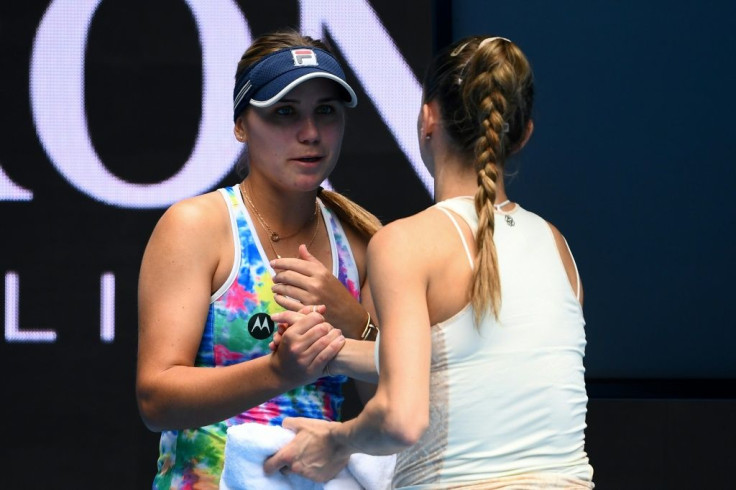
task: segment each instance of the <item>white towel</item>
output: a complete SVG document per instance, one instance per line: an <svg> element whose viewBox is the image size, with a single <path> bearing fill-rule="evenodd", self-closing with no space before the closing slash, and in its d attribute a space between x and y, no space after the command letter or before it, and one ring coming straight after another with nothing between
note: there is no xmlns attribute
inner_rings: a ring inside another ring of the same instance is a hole
<svg viewBox="0 0 736 490"><path fill-rule="evenodd" d="M230 427L227 432L224 467L220 483L220 490L298 490L390 490L395 462L395 455L385 456L374 456L363 454L351 454L348 466L333 479L325 483L317 483L292 473L283 474L279 471L267 476L263 470L264 461L286 444L294 437L295 433L280 426L274 426L252 423L246 423Z"/></svg>

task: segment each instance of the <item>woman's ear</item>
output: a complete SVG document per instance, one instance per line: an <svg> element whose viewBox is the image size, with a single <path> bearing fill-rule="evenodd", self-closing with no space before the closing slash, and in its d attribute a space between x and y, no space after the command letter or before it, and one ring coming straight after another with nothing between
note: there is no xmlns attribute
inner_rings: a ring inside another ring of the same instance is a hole
<svg viewBox="0 0 736 490"><path fill-rule="evenodd" d="M420 112L420 138L424 140L428 140L432 138L432 134L436 129L439 118L437 103L433 101L428 103L423 103Z"/></svg>
<svg viewBox="0 0 736 490"><path fill-rule="evenodd" d="M524 136L517 149L515 150L517 151L521 150L527 143L529 140L533 132L534 128L534 124L532 119L529 119Z"/></svg>
<svg viewBox="0 0 736 490"><path fill-rule="evenodd" d="M247 143L247 135L244 126L244 120L243 116L240 116L236 119L233 131L236 138L239 142L243 143Z"/></svg>

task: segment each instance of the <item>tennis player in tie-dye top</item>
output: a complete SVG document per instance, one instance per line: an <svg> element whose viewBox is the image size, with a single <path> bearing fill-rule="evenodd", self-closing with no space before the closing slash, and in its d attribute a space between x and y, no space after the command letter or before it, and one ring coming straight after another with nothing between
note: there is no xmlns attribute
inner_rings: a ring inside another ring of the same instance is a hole
<svg viewBox="0 0 736 490"><path fill-rule="evenodd" d="M230 205L232 225L240 244L240 255L233 270L234 275L213 296L195 365L207 367L225 366L257 358L269 354L269 344L274 327L269 315L284 309L275 302L271 291L273 271L266 261L263 249L253 233L254 224L246 212L237 186L220 191ZM341 385L347 378L343 376L320 377L315 383L293 389L251 409L221 422L193 430L166 431L162 433L158 473L155 488L183 488L190 482L212 479L215 483L222 469L226 431L229 426L245 422L254 422L279 425L284 417L298 415L329 420L338 420L342 401ZM336 275L355 298L359 300L358 273L349 244L340 223L328 209L320 206L328 231L331 247L337 259Z"/></svg>
<svg viewBox="0 0 736 490"><path fill-rule="evenodd" d="M325 367L349 338L370 338L368 310L358 302L367 290L364 260L367 242L380 225L374 217L343 196L320 187L337 162L344 130L346 107L353 107L357 100L336 60L322 43L294 32L281 32L258 38L244 55L238 67L234 96L235 137L245 144L246 177L240 184L178 202L166 211L153 232L142 261L139 289L139 341L137 396L143 420L150 429L161 432L160 453L153 489L217 489L222 470L227 427L245 422L279 424L285 416L339 420L345 376L326 376ZM273 353L269 345L277 328L270 315L285 309L306 311L315 321L307 328L287 328ZM296 265L287 271L271 268L272 259L290 260Z"/></svg>

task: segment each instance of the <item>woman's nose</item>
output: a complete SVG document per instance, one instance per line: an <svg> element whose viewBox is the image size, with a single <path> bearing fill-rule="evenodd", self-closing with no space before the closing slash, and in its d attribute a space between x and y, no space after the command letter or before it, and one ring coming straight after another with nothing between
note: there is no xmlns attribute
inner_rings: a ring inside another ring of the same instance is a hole
<svg viewBox="0 0 736 490"><path fill-rule="evenodd" d="M298 137L300 142L308 144L312 144L319 141L319 130L315 121L313 117L305 117L299 130Z"/></svg>

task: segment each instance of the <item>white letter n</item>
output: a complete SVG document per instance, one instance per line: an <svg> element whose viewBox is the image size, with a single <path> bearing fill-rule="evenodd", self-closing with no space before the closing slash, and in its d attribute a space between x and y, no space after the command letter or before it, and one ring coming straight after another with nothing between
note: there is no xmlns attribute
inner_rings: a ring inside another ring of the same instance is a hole
<svg viewBox="0 0 736 490"><path fill-rule="evenodd" d="M433 195L433 180L422 162L417 141L416 123L421 103L421 87L390 36L367 0L301 0L301 29L304 34L322 38L324 30L328 31L374 104L379 113L430 195Z"/></svg>

